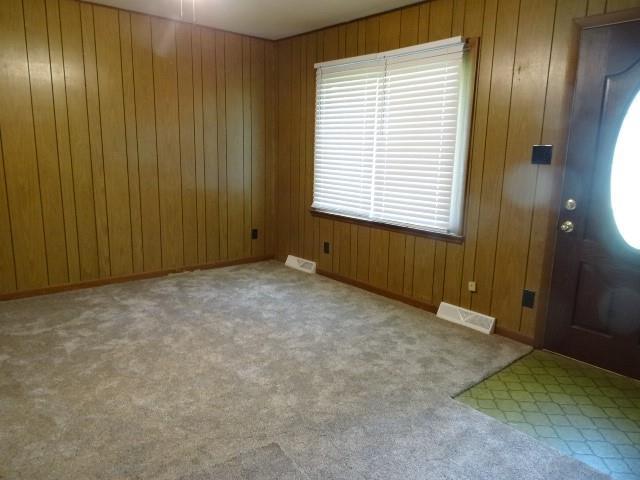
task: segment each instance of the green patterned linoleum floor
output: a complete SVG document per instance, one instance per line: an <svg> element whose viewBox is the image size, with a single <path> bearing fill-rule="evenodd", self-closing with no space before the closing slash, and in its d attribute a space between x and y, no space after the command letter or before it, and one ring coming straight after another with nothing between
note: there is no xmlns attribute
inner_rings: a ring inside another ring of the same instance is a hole
<svg viewBox="0 0 640 480"><path fill-rule="evenodd" d="M591 366L544 351L535 351L459 395L458 400L480 411L535 437L552 447L584 462L618 480L640 480L640 382L613 374Z"/></svg>

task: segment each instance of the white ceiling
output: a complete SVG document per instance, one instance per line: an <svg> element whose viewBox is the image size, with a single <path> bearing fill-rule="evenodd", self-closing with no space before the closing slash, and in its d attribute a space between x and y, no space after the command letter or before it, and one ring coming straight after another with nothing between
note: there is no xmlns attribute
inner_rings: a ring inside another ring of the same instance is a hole
<svg viewBox="0 0 640 480"><path fill-rule="evenodd" d="M202 25L268 39L278 39L314 30L415 3L418 0L182 0L182 17L181 13L181 0L91 0L97 3L178 20L193 22Z"/></svg>

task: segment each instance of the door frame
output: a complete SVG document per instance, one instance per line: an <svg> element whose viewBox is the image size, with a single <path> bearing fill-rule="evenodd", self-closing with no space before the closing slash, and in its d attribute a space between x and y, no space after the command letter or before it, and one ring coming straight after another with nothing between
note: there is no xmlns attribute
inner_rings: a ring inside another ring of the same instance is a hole
<svg viewBox="0 0 640 480"><path fill-rule="evenodd" d="M553 233L549 248L545 255L545 263L547 270L544 277L547 286L544 293L544 304L541 308L535 332L534 345L537 349L545 347L545 340L546 328L550 320L550 303L554 286L554 269L556 261L556 247L559 234L558 226L561 210L561 203L565 185L566 162L569 136L573 109L576 81L580 43L580 38L584 30L640 20L640 7L636 7L611 13L577 18L573 20L572 42L570 62L571 66L572 98L571 103L572 107L567 120L567 125L563 148L563 163L561 169L561 180L552 197L553 221L551 226Z"/></svg>

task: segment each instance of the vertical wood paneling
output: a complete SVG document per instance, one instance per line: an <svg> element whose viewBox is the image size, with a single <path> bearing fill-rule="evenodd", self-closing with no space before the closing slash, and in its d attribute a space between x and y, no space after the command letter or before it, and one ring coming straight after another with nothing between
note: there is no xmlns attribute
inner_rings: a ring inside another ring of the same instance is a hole
<svg viewBox="0 0 640 480"><path fill-rule="evenodd" d="M177 24L175 33L177 70L179 118L180 156L182 186L182 226L184 253L184 264L189 265L194 265L198 263L198 229L197 206L196 166L195 155L195 130L194 93L192 47L192 28L185 24Z"/></svg>
<svg viewBox="0 0 640 480"><path fill-rule="evenodd" d="M99 278L201 264L227 258L240 258L274 252L276 149L275 47L274 43L73 0L12 0L1 3L2 66L0 94L0 294ZM252 223L261 231L257 241L249 238Z"/></svg>
<svg viewBox="0 0 640 480"><path fill-rule="evenodd" d="M222 32L215 32L216 92L217 134L218 194L218 202L219 216L218 221L219 229L219 258L226 259L229 255L229 248L228 244L229 236L228 191L227 127L227 122L226 117L227 113L226 82L226 60L225 51L226 35ZM232 221L237 220L232 217Z"/></svg>
<svg viewBox="0 0 640 480"><path fill-rule="evenodd" d="M415 249L416 237L407 234L405 242L404 276L403 283L403 294L408 297L413 296L415 259Z"/></svg>
<svg viewBox="0 0 640 480"><path fill-rule="evenodd" d="M606 7L606 12L609 13L617 11L622 10L633 8L640 7L640 0L607 0Z"/></svg>
<svg viewBox="0 0 640 480"><path fill-rule="evenodd" d="M16 276L14 260L13 243L11 235L12 232L9 213L6 186L6 181L4 169L4 163L2 143L2 138L0 134L0 291L6 292L15 290L17 288L16 283Z"/></svg>
<svg viewBox="0 0 640 480"><path fill-rule="evenodd" d="M373 285L380 288L386 288L389 266L389 231L381 229L371 229L369 238L370 242L369 249L369 282Z"/></svg>
<svg viewBox="0 0 640 480"><path fill-rule="evenodd" d="M445 262L443 294L442 300L455 305L460 305L460 288L462 277L464 246L459 244L449 243L446 246Z"/></svg>
<svg viewBox="0 0 640 480"><path fill-rule="evenodd" d="M607 0L588 0L588 6L587 15L597 15L602 14L605 12Z"/></svg>
<svg viewBox="0 0 640 480"><path fill-rule="evenodd" d="M216 41L215 32L203 30L201 35L202 51L203 124L206 135L204 135L204 171L206 239L206 261L211 262L220 259L220 216L219 193L218 137L217 86Z"/></svg>
<svg viewBox="0 0 640 480"><path fill-rule="evenodd" d="M384 51L399 48L400 44L401 30L401 22L402 14L400 10L396 10L380 16L380 22L379 31L380 35L379 42L379 50Z"/></svg>
<svg viewBox="0 0 640 480"><path fill-rule="evenodd" d="M175 23L164 20L153 18L151 22L152 35L153 63L157 140L158 173L160 196L160 218L163 268L172 268L184 264L184 246L183 237L181 163L180 140L176 53Z"/></svg>
<svg viewBox="0 0 640 480"><path fill-rule="evenodd" d="M198 263L204 263L207 261L206 256L206 244L207 240L206 233L206 199L205 176L204 147L204 129L203 124L204 120L203 101L202 46L202 28L197 28L192 31L193 96L194 112L194 144L196 191L197 239L197 255Z"/></svg>
<svg viewBox="0 0 640 480"><path fill-rule="evenodd" d="M80 259L78 249L78 229L76 221L76 214L74 184L69 135L69 126L67 108L67 102L60 19L59 4L57 0L46 0L46 8L47 26L49 46L49 54L51 65L52 87L57 143L57 150L60 173L61 189L68 264L69 282L76 282L80 280Z"/></svg>
<svg viewBox="0 0 640 480"><path fill-rule="evenodd" d="M315 32L307 36L305 47L305 68L307 73L305 89L306 97L305 99L307 116L304 120L305 132L305 167L304 171L305 185L305 206L304 237L303 241L304 243L303 254L305 258L313 258L316 246L314 242L314 233L318 228L318 219L312 216L308 210L313 202L313 179L314 157L315 115L312 114L315 110L316 76L314 65L317 59L318 36ZM353 40L351 36L347 34L346 40L348 52L348 46ZM348 28L348 32L352 31Z"/></svg>
<svg viewBox="0 0 640 480"><path fill-rule="evenodd" d="M122 75L123 95L125 118L127 156L128 162L128 179L131 219L131 239L133 268L133 272L142 272L144 268L144 259L143 252L140 193L139 162L138 157L135 101L132 50L131 25L130 13L120 11L119 16Z"/></svg>
<svg viewBox="0 0 640 480"><path fill-rule="evenodd" d="M354 224L355 225L350 225L350 239L351 243L350 248L350 257L349 274L349 278L353 279L357 279L358 257L357 258L358 240L358 226Z"/></svg>
<svg viewBox="0 0 640 480"><path fill-rule="evenodd" d="M519 17L520 1L499 2L496 20L496 27L487 126L479 212L475 275L479 290L474 294L471 305L473 309L485 313L489 313L493 291L493 278L498 230L498 224L508 131L512 83L513 77L515 48L517 37L517 23L512 20Z"/></svg>
<svg viewBox="0 0 640 480"><path fill-rule="evenodd" d="M245 230L244 205L244 177L243 160L244 156L243 119L242 62L242 40L240 36L232 34L225 34L225 74L226 110L227 178L228 220L228 254L230 258L240 258L243 254L244 234Z"/></svg>
<svg viewBox="0 0 640 480"><path fill-rule="evenodd" d="M289 123L291 142L290 171L290 199L291 210L289 219L290 225L290 253L297 256L301 256L301 239L302 227L301 223L302 205L300 183L300 168L301 164L300 151L301 141L300 137L301 127L300 123L301 117L301 92L302 58L304 51L304 37L296 37L293 42L292 47L291 89L289 93L291 97Z"/></svg>
<svg viewBox="0 0 640 480"><path fill-rule="evenodd" d="M308 147L307 138L307 127L306 118L308 118L308 111L309 105L307 92L308 76L314 74L314 71L307 68L307 43L309 40L309 35L304 35L300 51L300 60L301 64L300 75L299 104L300 102L298 155L299 159L299 173L298 177L299 191L299 215L300 233L298 241L298 251L300 256L304 255L306 228L306 220L309 215L309 208L312 204L307 202L307 178L305 174L307 163L307 159L306 152ZM343 30L346 32L346 26Z"/></svg>
<svg viewBox="0 0 640 480"><path fill-rule="evenodd" d="M50 283L64 283L68 281L68 275L60 175L57 150L57 142L52 92L52 82L45 7L44 0L32 0L24 3L24 15L26 40L29 69L32 107L42 210L48 277Z"/></svg>
<svg viewBox="0 0 640 480"><path fill-rule="evenodd" d="M91 169L93 180L93 189L97 240L99 275L103 277L111 276L110 244L109 246L110 236L108 220L107 202L100 110L100 104L94 28L93 6L88 4L80 3L82 42L85 72L84 80L86 85L87 109L89 128L89 140L91 152ZM70 68L78 67L70 64Z"/></svg>
<svg viewBox="0 0 640 480"><path fill-rule="evenodd" d="M431 303L438 306L443 299L444 293L444 286L445 274L447 267L446 262L447 244L443 241L437 240L435 244L434 269L433 274L432 297Z"/></svg>
<svg viewBox="0 0 640 480"><path fill-rule="evenodd" d="M363 226L357 226L357 234L356 253L357 257L356 262L356 280L363 282L369 282L370 236L370 228Z"/></svg>
<svg viewBox="0 0 640 480"><path fill-rule="evenodd" d="M284 259L288 255L290 242L288 231L291 207L290 202L290 127L289 129L291 98L290 94L291 82L290 74L291 70L291 42L287 40L280 44L277 51L278 71L278 120L280 124L278 128L278 150L277 173L278 184L276 201L277 211L277 251L280 259Z"/></svg>
<svg viewBox="0 0 640 480"><path fill-rule="evenodd" d="M405 259L406 253L405 249L407 244L406 235L390 231L388 243L388 263L386 284L389 290L395 293L402 294L404 289L405 272L406 264Z"/></svg>
<svg viewBox="0 0 640 480"><path fill-rule="evenodd" d="M483 21L480 27L469 28L471 34L482 35L479 56L478 73L476 81L474 116L472 127L472 134L470 146L469 171L467 186L467 198L464 251L460 305L467 308L471 307L471 294L467 288L467 282L474 280L478 228L480 209L480 200L484 167L484 159L490 95L490 84L493 61L493 46L495 35L495 23L498 0L476 0L482 3L481 8L470 9L474 4L470 3L467 18L473 18L473 14L480 16L479 10L484 10Z"/></svg>
<svg viewBox="0 0 640 480"><path fill-rule="evenodd" d="M143 260L144 270L149 271L156 271L162 269L162 253L160 223L158 165L156 137L155 102L152 46L151 45L151 25L149 17L135 14L131 14L132 38L132 51L134 78L134 91L136 106L137 147L138 148L140 200L142 225Z"/></svg>
<svg viewBox="0 0 640 480"><path fill-rule="evenodd" d="M243 193L244 229L242 233L243 241L243 247L242 256L251 256L251 236L246 234L252 229L252 187L251 183L252 177L252 132L253 126L252 119L251 96L251 39L247 38L242 38L242 91L243 113Z"/></svg>
<svg viewBox="0 0 640 480"><path fill-rule="evenodd" d="M30 82L22 5L20 0L0 1L0 58L3 65L11 65L11 70L4 67L0 81L0 89L3 93L0 97L0 125L2 125L2 141L4 165L16 268L17 285L19 289L37 288L48 284L48 278L38 164L34 132L34 123L31 101Z"/></svg>
<svg viewBox="0 0 640 480"><path fill-rule="evenodd" d="M350 276L351 258L351 229L349 224L344 222L334 222L334 242L336 250L333 261L334 261L334 272L338 273L346 277Z"/></svg>
<svg viewBox="0 0 640 480"><path fill-rule="evenodd" d="M378 52L379 44L380 20L380 16L368 17L364 22L365 26L364 46L366 54Z"/></svg>
<svg viewBox="0 0 640 480"><path fill-rule="evenodd" d="M82 42L82 34L79 3L69 0L60 0L60 24L62 43L65 97L58 97L57 102L66 101L67 128L62 127L60 135L64 135L68 129L69 136L71 163L68 174L72 176L75 207L75 222L77 226L77 237L81 280L97 278L100 274L94 201L94 192L92 168L92 152L90 142L88 119L88 111ZM65 112L61 106L58 111ZM57 88L62 91L63 86Z"/></svg>
<svg viewBox="0 0 640 480"><path fill-rule="evenodd" d="M94 6L95 44L98 77L98 90L104 173L109 241L110 270L112 275L123 275L133 272L133 263L131 237L131 215L128 179L128 163L125 137L123 93L119 33L118 12L114 9Z"/></svg>
<svg viewBox="0 0 640 480"><path fill-rule="evenodd" d="M419 27L420 5L415 5L401 10L400 46L403 47L414 45L418 43L419 31Z"/></svg>
<svg viewBox="0 0 640 480"><path fill-rule="evenodd" d="M463 34L465 18L466 0L454 0L452 19L452 23L451 34L455 36L456 35L461 35Z"/></svg>
<svg viewBox="0 0 640 480"><path fill-rule="evenodd" d="M250 39L250 57L251 71L249 80L251 101L251 137L250 141L251 177L250 181L251 191L250 203L251 213L251 228L258 229L258 238L251 241L251 254L255 256L265 254L265 218L268 207L267 203L266 158L266 132L265 95L265 48L263 40Z"/></svg>
<svg viewBox="0 0 640 480"><path fill-rule="evenodd" d="M483 16L485 8L485 0L466 0L464 12L463 29L463 35L470 37L479 37L483 35L483 26L484 20Z"/></svg>
<svg viewBox="0 0 640 480"><path fill-rule="evenodd" d="M414 257L414 267L413 290L413 296L418 299L428 303L432 303L433 293L434 264L435 258L435 242L431 239L420 237L415 238Z"/></svg>
<svg viewBox="0 0 640 480"><path fill-rule="evenodd" d="M452 29L454 12L454 0L435 0L430 3L429 28L429 41L434 41L450 37Z"/></svg>
<svg viewBox="0 0 640 480"><path fill-rule="evenodd" d="M332 271L333 267L333 256L335 248L333 244L334 227L334 222L331 220L322 218L319 222L319 253L320 251L318 267L326 271ZM329 251L325 252L323 248L324 242L329 242L330 246Z"/></svg>
<svg viewBox="0 0 640 480"><path fill-rule="evenodd" d="M530 161L531 138L536 143L541 135L545 101L546 83L540 79L547 79L555 12L555 5L543 0L522 1L514 68L508 141L504 168L506 172L502 196L499 223L499 230L494 271L494 290L501 293L492 297L492 314L501 319L505 328L515 331L520 329L520 309L526 271L526 261L529 244L532 208L535 194L535 183L530 180L536 177L536 168ZM524 118L518 114L526 109L527 114Z"/></svg>
<svg viewBox="0 0 640 480"><path fill-rule="evenodd" d="M276 253L277 218L276 193L278 179L276 161L279 149L279 138L277 116L279 101L279 89L276 75L277 59L276 48L274 42L265 42L265 96L266 138L266 172L265 176L266 186L266 200L265 223L267 227L265 238L265 252L270 253Z"/></svg>
<svg viewBox="0 0 640 480"><path fill-rule="evenodd" d="M431 15L431 2L428 2L420 4L419 18L418 35L418 43L423 43L428 41L429 37L429 27Z"/></svg>

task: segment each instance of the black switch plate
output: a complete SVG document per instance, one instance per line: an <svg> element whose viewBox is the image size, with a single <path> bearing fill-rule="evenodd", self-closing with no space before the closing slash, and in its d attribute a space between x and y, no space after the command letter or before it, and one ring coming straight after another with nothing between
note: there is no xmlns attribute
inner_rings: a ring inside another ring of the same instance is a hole
<svg viewBox="0 0 640 480"><path fill-rule="evenodd" d="M541 165L547 165L551 164L553 145L533 145L532 150L532 164Z"/></svg>
<svg viewBox="0 0 640 480"><path fill-rule="evenodd" d="M330 242L326 241L325 241L323 245L323 250L325 254L329 254L330 252Z"/></svg>
<svg viewBox="0 0 640 480"><path fill-rule="evenodd" d="M535 301L535 292L527 290L523 290L522 305L523 307L532 308L534 307Z"/></svg>
<svg viewBox="0 0 640 480"><path fill-rule="evenodd" d="M254 239L258 239L258 229L252 229L251 232L251 238Z"/></svg>

